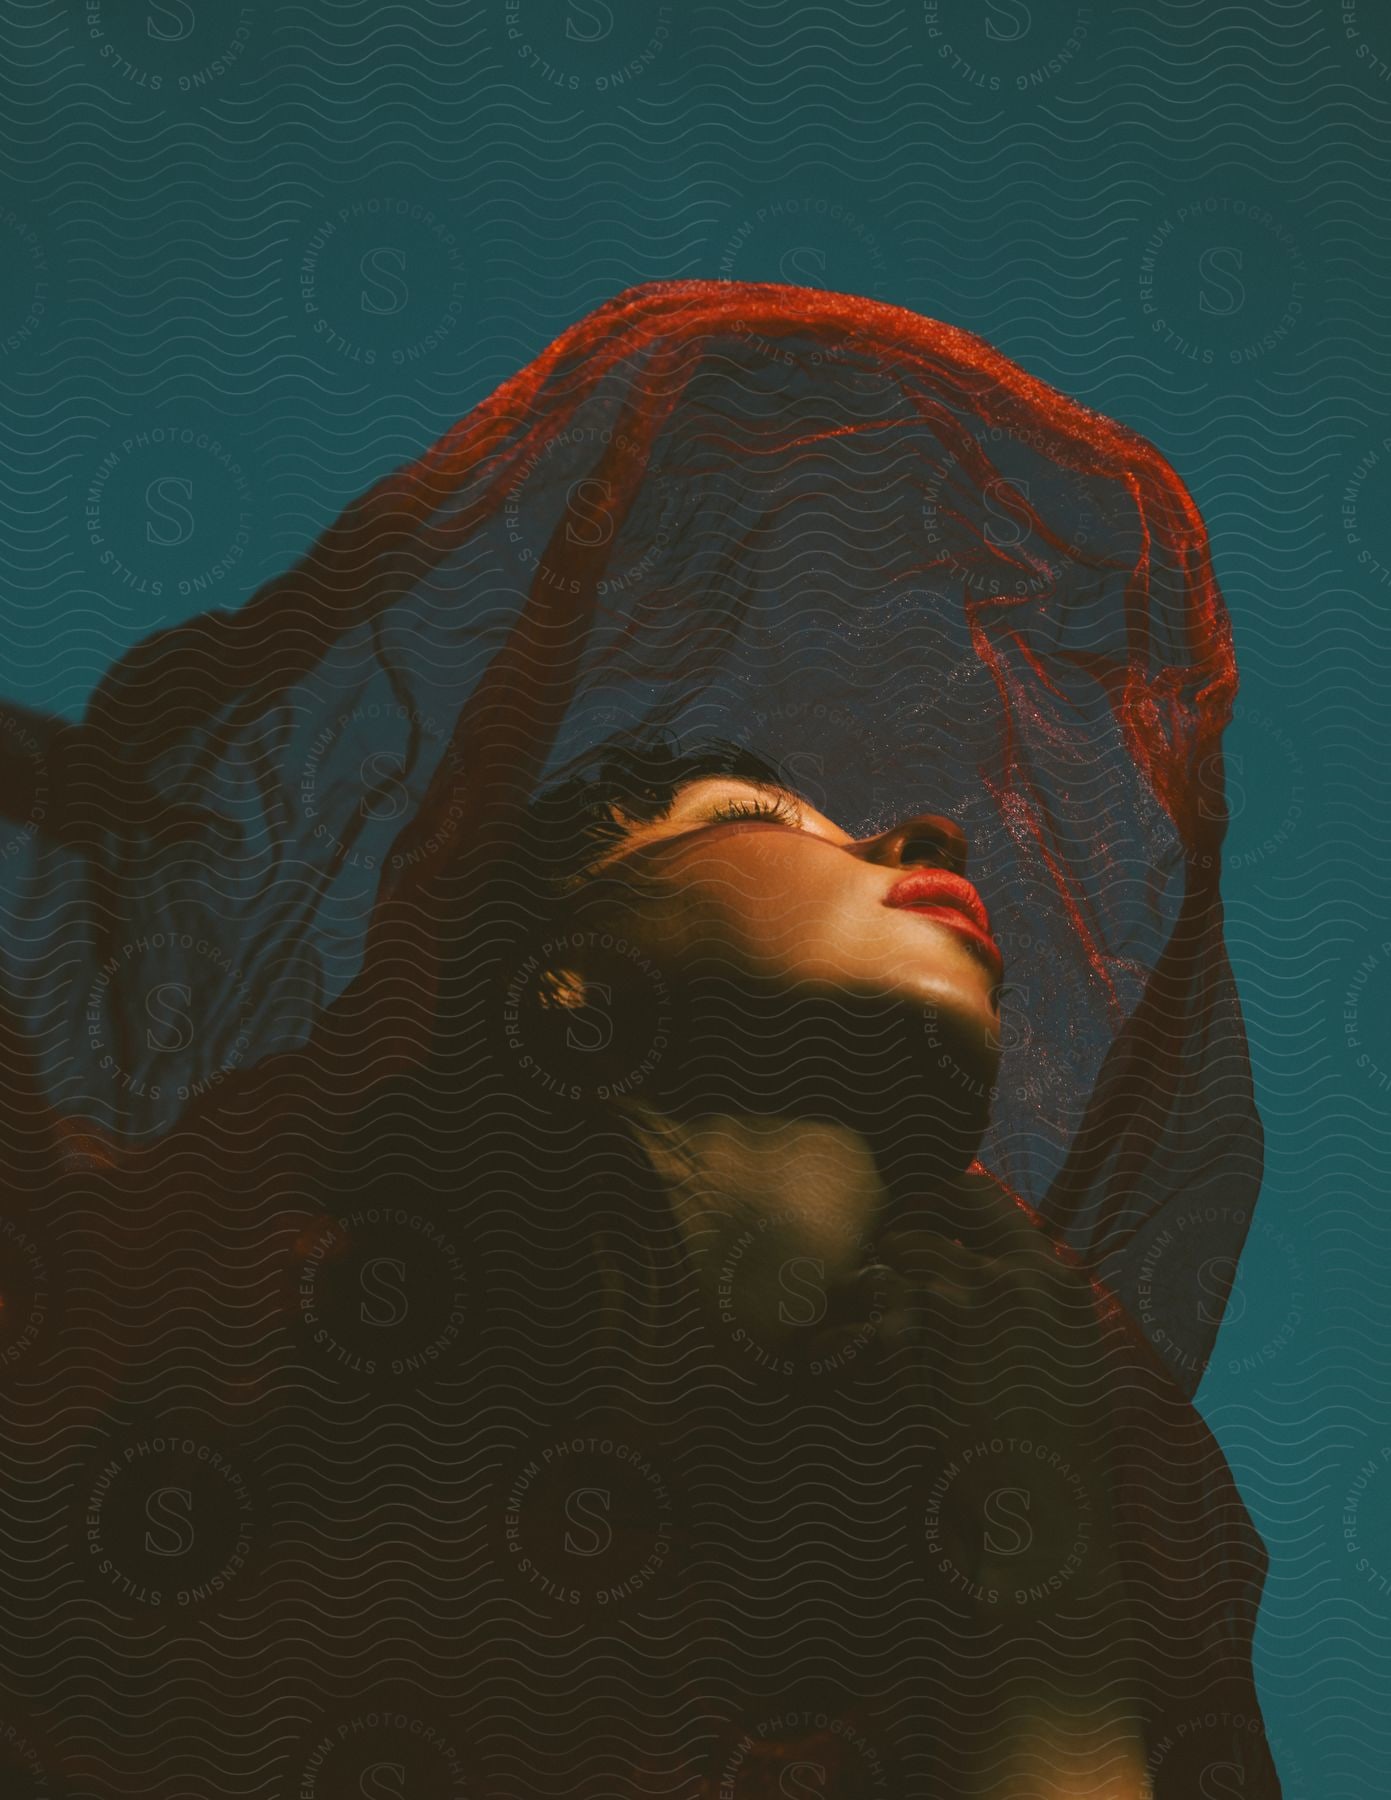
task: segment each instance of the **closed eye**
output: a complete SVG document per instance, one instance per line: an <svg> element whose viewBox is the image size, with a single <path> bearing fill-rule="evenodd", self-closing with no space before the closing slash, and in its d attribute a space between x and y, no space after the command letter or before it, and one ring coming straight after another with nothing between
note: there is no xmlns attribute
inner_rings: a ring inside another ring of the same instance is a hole
<svg viewBox="0 0 1391 1800"><path fill-rule="evenodd" d="M787 796L779 796L754 800L730 800L721 802L712 809L708 817L712 823L745 818L762 818L800 828L803 822L800 808Z"/></svg>

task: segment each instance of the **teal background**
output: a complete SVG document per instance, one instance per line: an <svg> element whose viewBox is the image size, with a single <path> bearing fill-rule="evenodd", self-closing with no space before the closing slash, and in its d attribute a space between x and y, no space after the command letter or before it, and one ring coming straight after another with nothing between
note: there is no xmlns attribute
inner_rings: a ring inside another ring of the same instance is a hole
<svg viewBox="0 0 1391 1800"><path fill-rule="evenodd" d="M976 330L1035 373L1154 439L1184 475L1204 512L1236 630L1243 684L1232 749L1228 914L1267 1133L1267 1186L1201 1399L1273 1555L1258 1647L1258 1681L1289 1800L1382 1796L1391 1749L1391 1276L1386 1180L1391 1056L1391 811L1384 782L1390 550L1391 7L1365 0L1075 6L1070 0L755 0L656 6L582 0L212 5L210 0L40 0L5 8L0 37L7 186L0 202L0 512L5 696L76 718L105 666L153 627L244 597L291 561L352 496L427 444L573 319L630 282L682 275L785 280L876 296Z"/></svg>

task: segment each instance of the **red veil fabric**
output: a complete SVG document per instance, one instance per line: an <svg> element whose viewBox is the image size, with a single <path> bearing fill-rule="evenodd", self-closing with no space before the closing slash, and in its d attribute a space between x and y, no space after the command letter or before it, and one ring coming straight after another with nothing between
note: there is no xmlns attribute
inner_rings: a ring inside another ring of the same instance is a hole
<svg viewBox="0 0 1391 1800"><path fill-rule="evenodd" d="M1118 1501L1170 1602L1165 1692L1150 1721L1157 1794L1179 1794L1214 1754L1242 1769L1246 1793L1278 1794L1249 1672L1250 1637L1265 1558L1218 1449L1189 1402L1208 1358L1260 1183L1261 1139L1218 893L1225 814L1220 743L1236 689L1230 630L1195 504L1163 457L1133 433L1049 389L968 333L880 303L793 287L688 281L631 288L578 322L421 456L353 502L294 568L246 602L157 632L117 662L72 728L12 711L1 745L8 816L4 1142L27 1232L76 1283L125 1249L198 1285L247 1244L180 1236L200 1180L227 1184L255 1146L278 1134L307 1191L320 1181L338 1096L405 1079L458 1037L482 990L460 971L512 958L506 910L491 904L526 801L616 731L733 738L783 763L812 801L857 834L918 810L959 819L1013 982L998 1095L980 1160L1095 1287L1119 1371L1115 1403L1143 1442ZM32 1433L77 1359L77 1431L144 1430L161 1388L143 1314L111 1306L65 1322L10 1422ZM182 1405L235 1411L278 1387L254 1255L229 1289L265 1327L242 1345L229 1312L217 1356L189 1341ZM299 1242L317 1215L289 1180L269 1199L244 1175L256 1246Z"/></svg>

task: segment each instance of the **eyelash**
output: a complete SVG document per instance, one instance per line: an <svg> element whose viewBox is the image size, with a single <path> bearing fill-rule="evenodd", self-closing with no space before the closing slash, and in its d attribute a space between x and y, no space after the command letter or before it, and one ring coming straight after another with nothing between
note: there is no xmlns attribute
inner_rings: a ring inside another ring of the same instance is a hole
<svg viewBox="0 0 1391 1800"><path fill-rule="evenodd" d="M736 800L725 802L714 808L710 816L713 823L742 818L764 818L791 825L799 825L800 819L797 810L787 798L779 798L749 802Z"/></svg>

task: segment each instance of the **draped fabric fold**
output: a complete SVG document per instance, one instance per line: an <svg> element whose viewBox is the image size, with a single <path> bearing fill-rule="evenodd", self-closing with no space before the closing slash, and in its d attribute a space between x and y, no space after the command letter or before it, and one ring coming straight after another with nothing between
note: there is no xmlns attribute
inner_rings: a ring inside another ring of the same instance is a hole
<svg viewBox="0 0 1391 1800"><path fill-rule="evenodd" d="M1231 1667L1233 1707L1255 1708L1248 1653L1265 1558L1217 1447L1189 1402L1208 1361L1259 1187L1262 1149L1240 1008L1223 938L1219 874L1226 821L1220 745L1237 687L1231 633L1197 508L1168 462L1134 433L1050 389L969 333L875 301L779 285L677 280L631 288L580 320L425 452L350 504L293 568L234 610L208 612L153 633L111 667L77 726L10 709L0 743L3 797L5 1160L27 1192L94 1172L137 1197L162 1151L198 1164L199 1133L214 1115L240 1154L301 1108L306 1171L334 1097L410 1080L476 1028L493 978L521 953L526 927L507 888L527 804L613 737L730 738L777 763L816 806L858 836L920 811L959 820L1006 962L1001 1072L979 1161L1094 1290L1123 1374L1114 1402L1143 1444L1121 1481L1120 1516L1194 1622L1220 1589L1225 1619L1207 1668ZM1155 1491L1172 1488L1190 1543L1178 1554L1156 1519ZM1278 1794L1268 1756L1246 1747L1252 1792ZM1184 1752L1167 1753L1160 1798L1185 1792ZM1176 1730L1202 1700L1173 1671Z"/></svg>
<svg viewBox="0 0 1391 1800"><path fill-rule="evenodd" d="M1147 1246L1210 1190L1229 1203L1201 1240L1213 1268L1233 1269L1260 1177L1260 1146L1239 1007L1222 939L1218 875L1225 822L1220 743L1236 686L1230 631L1195 505L1168 464L1136 435L1047 388L968 333L880 303L797 288L695 281L636 287L582 319L429 450L351 504L296 566L237 610L210 612L153 634L109 670L79 727L52 728L43 817L32 823L33 777L10 785L11 1004L37 1038L49 1100L123 1138L166 1128L185 1105L268 1052L301 1044L378 944L411 921L418 1045L443 892L453 913L508 841L506 817L560 769L619 729L729 735L779 760L851 831L915 808L951 812L969 830L975 878L998 924L1010 981L1001 1085L982 1158L1149 1318L1180 1382L1192 1388L1210 1350L1221 1307L1177 1292L1140 1307Z"/></svg>

